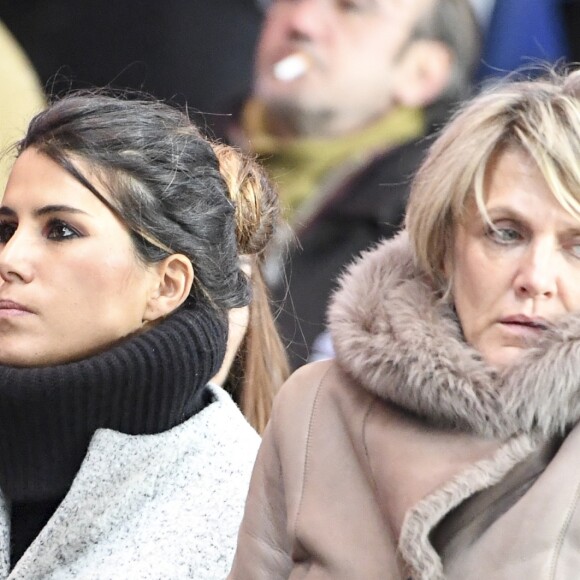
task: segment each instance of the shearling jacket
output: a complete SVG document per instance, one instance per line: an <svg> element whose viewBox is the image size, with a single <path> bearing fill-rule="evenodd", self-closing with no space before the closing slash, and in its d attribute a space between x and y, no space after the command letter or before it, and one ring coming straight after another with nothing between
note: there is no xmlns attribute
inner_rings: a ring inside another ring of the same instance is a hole
<svg viewBox="0 0 580 580"><path fill-rule="evenodd" d="M12 580L53 579L121 579L158 580L194 578L201 580L223 580L231 563L251 470L260 439L227 394L218 387L211 387L215 398L214 402L187 421L167 431L153 435L132 436L105 429L97 430L91 442L86 457L66 497L43 529L13 569L9 572L9 509L4 499L0 496L0 577Z"/></svg>
<svg viewBox="0 0 580 580"><path fill-rule="evenodd" d="M548 332L507 371L500 373L489 367L472 347L465 343L452 308L439 302L415 266L405 233L367 253L346 274L330 308L329 318L337 359L309 365L296 372L279 393L255 466L230 580L324 579L341 580L449 579L454 580L571 580L580 577L580 427L580 317L572 316Z"/></svg>

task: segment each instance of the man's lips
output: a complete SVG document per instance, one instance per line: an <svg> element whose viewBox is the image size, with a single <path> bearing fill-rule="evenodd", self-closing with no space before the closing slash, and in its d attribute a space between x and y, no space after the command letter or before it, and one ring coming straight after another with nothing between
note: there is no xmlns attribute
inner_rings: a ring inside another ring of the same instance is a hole
<svg viewBox="0 0 580 580"><path fill-rule="evenodd" d="M290 82L299 78L305 74L311 66L311 60L306 53L299 51L295 51L282 58L273 65L273 74L278 81Z"/></svg>

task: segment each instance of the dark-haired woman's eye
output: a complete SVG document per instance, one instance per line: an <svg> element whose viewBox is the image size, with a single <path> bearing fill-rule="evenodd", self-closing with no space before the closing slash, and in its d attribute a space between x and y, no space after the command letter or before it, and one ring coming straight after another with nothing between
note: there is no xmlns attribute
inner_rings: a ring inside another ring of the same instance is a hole
<svg viewBox="0 0 580 580"><path fill-rule="evenodd" d="M55 241L63 241L76 238L81 237L78 231L65 222L58 220L54 220L49 222L46 229L46 238Z"/></svg>
<svg viewBox="0 0 580 580"><path fill-rule="evenodd" d="M10 239L13 235L16 230L17 225L12 222L0 222L0 244L6 244Z"/></svg>

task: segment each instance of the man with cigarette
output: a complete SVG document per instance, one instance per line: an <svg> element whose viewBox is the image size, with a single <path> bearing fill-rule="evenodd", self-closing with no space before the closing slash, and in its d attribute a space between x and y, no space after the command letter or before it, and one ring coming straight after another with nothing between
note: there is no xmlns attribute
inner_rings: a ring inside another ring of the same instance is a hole
<svg viewBox="0 0 580 580"><path fill-rule="evenodd" d="M294 368L309 360L315 340L324 330L326 304L339 273L356 255L384 237L392 236L402 222L410 178L426 150L424 138L449 110L451 104L465 97L479 51L479 31L468 0L271 0L256 51L253 93L227 127L226 139L258 155L278 185L292 233L278 243L278 253L269 257L268 282L280 311L278 319Z"/></svg>

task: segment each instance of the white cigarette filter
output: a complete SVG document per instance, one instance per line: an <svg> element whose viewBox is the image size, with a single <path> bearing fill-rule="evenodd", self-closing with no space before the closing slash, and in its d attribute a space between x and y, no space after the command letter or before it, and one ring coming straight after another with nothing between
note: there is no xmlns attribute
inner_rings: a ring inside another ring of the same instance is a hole
<svg viewBox="0 0 580 580"><path fill-rule="evenodd" d="M307 56L303 53L298 52L296 53L292 53L276 63L273 68L273 73L276 79L282 81L289 82L297 79L305 74L310 66L310 62Z"/></svg>

